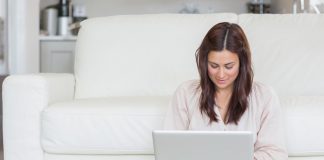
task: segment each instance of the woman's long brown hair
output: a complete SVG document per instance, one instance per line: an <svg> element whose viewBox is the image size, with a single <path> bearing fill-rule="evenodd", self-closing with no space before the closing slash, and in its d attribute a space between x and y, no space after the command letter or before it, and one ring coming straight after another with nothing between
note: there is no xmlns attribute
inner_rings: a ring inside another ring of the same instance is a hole
<svg viewBox="0 0 324 160"><path fill-rule="evenodd" d="M228 104L228 111L227 116L225 119L225 123L233 123L237 124L243 114L246 110L248 106L248 97L251 91L253 79L253 73L251 61L251 53L249 45L246 37L243 31L239 25L233 23L223 22L224 23L219 23L214 26L208 31L196 53L196 61L198 69L200 76L200 83L201 93L199 102L201 114L205 113L210 119L210 123L219 121L214 109L215 101L215 95L217 88L211 80L208 75L208 68L207 64L208 58L208 54L212 51L221 51L225 49L238 55L239 60L240 64L239 69L239 74L234 82L233 91L230 100Z"/></svg>

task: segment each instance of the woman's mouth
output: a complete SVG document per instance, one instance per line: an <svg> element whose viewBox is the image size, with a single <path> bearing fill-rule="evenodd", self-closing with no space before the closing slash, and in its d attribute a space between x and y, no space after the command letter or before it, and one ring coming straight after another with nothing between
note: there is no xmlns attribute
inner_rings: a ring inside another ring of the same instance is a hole
<svg viewBox="0 0 324 160"><path fill-rule="evenodd" d="M225 84L226 80L217 80L219 84Z"/></svg>

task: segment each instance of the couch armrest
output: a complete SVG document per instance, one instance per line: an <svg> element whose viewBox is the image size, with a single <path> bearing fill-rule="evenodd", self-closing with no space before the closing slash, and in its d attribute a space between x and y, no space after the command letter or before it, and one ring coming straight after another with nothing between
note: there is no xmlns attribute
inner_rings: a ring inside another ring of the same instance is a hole
<svg viewBox="0 0 324 160"><path fill-rule="evenodd" d="M33 74L31 75L16 75L7 77L3 84L3 125L4 147L4 155L6 160L16 160L20 159L29 160L43 160L43 152L40 141L40 117L42 110L50 104L61 101L70 100L74 98L75 79L73 74Z"/></svg>

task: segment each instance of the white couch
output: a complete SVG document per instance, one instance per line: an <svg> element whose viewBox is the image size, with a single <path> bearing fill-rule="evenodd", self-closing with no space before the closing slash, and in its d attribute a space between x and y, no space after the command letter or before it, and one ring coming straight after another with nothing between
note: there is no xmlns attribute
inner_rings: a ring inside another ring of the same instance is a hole
<svg viewBox="0 0 324 160"><path fill-rule="evenodd" d="M238 23L245 30L252 49L255 79L271 86L275 89L280 97L284 114L284 123L286 127L286 142L291 160L315 160L324 159L324 19L324 15L259 15L221 13L217 14L172 14L116 16L90 19L82 23L77 42L75 64L75 74L49 74L15 75L8 77L5 81L3 87L3 104L4 150L5 160L154 160L151 135L151 131L155 129L161 129L166 109L171 96L179 84L184 81L198 78L195 60L195 52L205 34L214 24L224 21Z"/></svg>

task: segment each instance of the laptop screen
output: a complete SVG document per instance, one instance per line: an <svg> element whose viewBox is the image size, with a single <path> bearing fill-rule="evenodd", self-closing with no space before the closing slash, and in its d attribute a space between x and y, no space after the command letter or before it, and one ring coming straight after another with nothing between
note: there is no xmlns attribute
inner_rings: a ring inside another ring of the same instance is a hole
<svg viewBox="0 0 324 160"><path fill-rule="evenodd" d="M155 160L253 160L253 137L251 132L243 131L176 131L158 130L153 132L153 139L155 156Z"/></svg>

